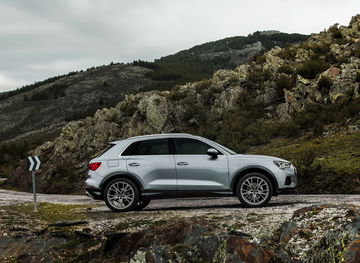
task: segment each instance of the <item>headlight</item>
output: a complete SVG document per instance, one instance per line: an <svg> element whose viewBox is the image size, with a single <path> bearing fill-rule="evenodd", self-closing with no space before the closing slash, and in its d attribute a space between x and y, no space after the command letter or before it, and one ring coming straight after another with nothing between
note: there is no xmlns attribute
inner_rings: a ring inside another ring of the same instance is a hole
<svg viewBox="0 0 360 263"><path fill-rule="evenodd" d="M291 167L291 163L282 161L273 161L273 162L279 169L283 170L287 169Z"/></svg>

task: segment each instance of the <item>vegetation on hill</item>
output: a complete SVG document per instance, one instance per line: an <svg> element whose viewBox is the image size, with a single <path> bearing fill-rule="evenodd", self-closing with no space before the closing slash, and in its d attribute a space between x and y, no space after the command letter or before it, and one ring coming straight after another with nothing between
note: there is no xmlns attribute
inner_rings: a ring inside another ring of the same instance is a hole
<svg viewBox="0 0 360 263"><path fill-rule="evenodd" d="M49 78L45 80L33 83L34 84L26 85L24 86L15 90L10 91L6 92L0 93L0 101L11 97L17 95L30 91L47 84L54 83L54 82L63 78L75 75L79 73L78 71L74 71L67 74L57 76Z"/></svg>
<svg viewBox="0 0 360 263"><path fill-rule="evenodd" d="M251 59L253 55L259 54L276 46L284 47L288 45L303 41L309 37L305 35L281 33L267 34L258 31L247 36L240 36L232 37L195 46L189 49L181 51L173 55L166 56L151 62L139 60L133 62L132 64L149 68L154 70L147 75L154 80L161 81L170 81L161 85L153 85L142 88L142 91L157 90L165 90L170 88L177 84L183 84L211 77L214 71L221 69L231 69ZM253 53L251 50L241 53L235 51L240 51L257 42L261 42L260 46L254 48Z"/></svg>

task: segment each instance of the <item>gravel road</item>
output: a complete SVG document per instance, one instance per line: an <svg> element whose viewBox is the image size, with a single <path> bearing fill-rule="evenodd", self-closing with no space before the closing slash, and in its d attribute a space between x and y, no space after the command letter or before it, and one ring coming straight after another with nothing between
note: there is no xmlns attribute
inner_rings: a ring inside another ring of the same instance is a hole
<svg viewBox="0 0 360 263"><path fill-rule="evenodd" d="M345 203L349 204L360 205L360 195L285 195L273 197L268 206L264 207L251 209L242 207L237 198L233 197L217 198L203 198L173 199L153 200L147 208L141 211L135 211L123 213L114 213L110 211L102 201L95 201L84 195L68 195L38 194L37 197L38 202L46 202L60 204L78 204L91 205L91 208L86 210L89 222L89 227L95 232L100 232L112 226L123 225L127 225L126 231L135 231L144 228L151 223L176 218L203 217L221 226L236 229L249 234L254 237L259 238L266 236L271 236L274 231L279 228L282 223L292 217L294 211L303 207L328 203L335 204L340 204ZM32 202L33 198L32 193L28 193L4 190L0 190L0 209L7 205L24 203L25 202Z"/></svg>
<svg viewBox="0 0 360 263"><path fill-rule="evenodd" d="M172 199L153 200L146 210L198 210L204 210L220 208L241 208L241 205L236 197L224 197L222 198L204 198ZM268 207L278 207L284 209L288 209L292 210L301 207L313 205L317 204L332 203L336 204L341 203L355 204L360 205L360 195L280 195L282 196L273 197ZM37 198L38 202L45 202L61 204L99 204L105 209L107 209L105 205L102 201L95 201L85 195L68 195L46 194L37 194ZM32 202L33 198L32 193L11 191L0 189L0 206L28 202Z"/></svg>

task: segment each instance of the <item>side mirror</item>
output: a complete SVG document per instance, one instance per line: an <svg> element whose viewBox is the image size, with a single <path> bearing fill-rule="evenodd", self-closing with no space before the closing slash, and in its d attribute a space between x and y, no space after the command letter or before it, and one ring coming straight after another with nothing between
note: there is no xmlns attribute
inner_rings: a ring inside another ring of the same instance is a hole
<svg viewBox="0 0 360 263"><path fill-rule="evenodd" d="M213 158L217 158L218 154L218 151L217 150L213 148L209 148L207 151L207 154Z"/></svg>

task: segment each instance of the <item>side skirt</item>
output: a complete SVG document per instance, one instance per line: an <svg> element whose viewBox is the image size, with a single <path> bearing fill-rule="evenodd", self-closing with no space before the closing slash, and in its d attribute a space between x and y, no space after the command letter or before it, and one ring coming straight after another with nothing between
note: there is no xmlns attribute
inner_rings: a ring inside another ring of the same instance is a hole
<svg viewBox="0 0 360 263"><path fill-rule="evenodd" d="M169 190L142 190L141 194L143 199L158 199L179 198L183 198L204 197L222 197L231 196L233 195L232 191L228 190Z"/></svg>

